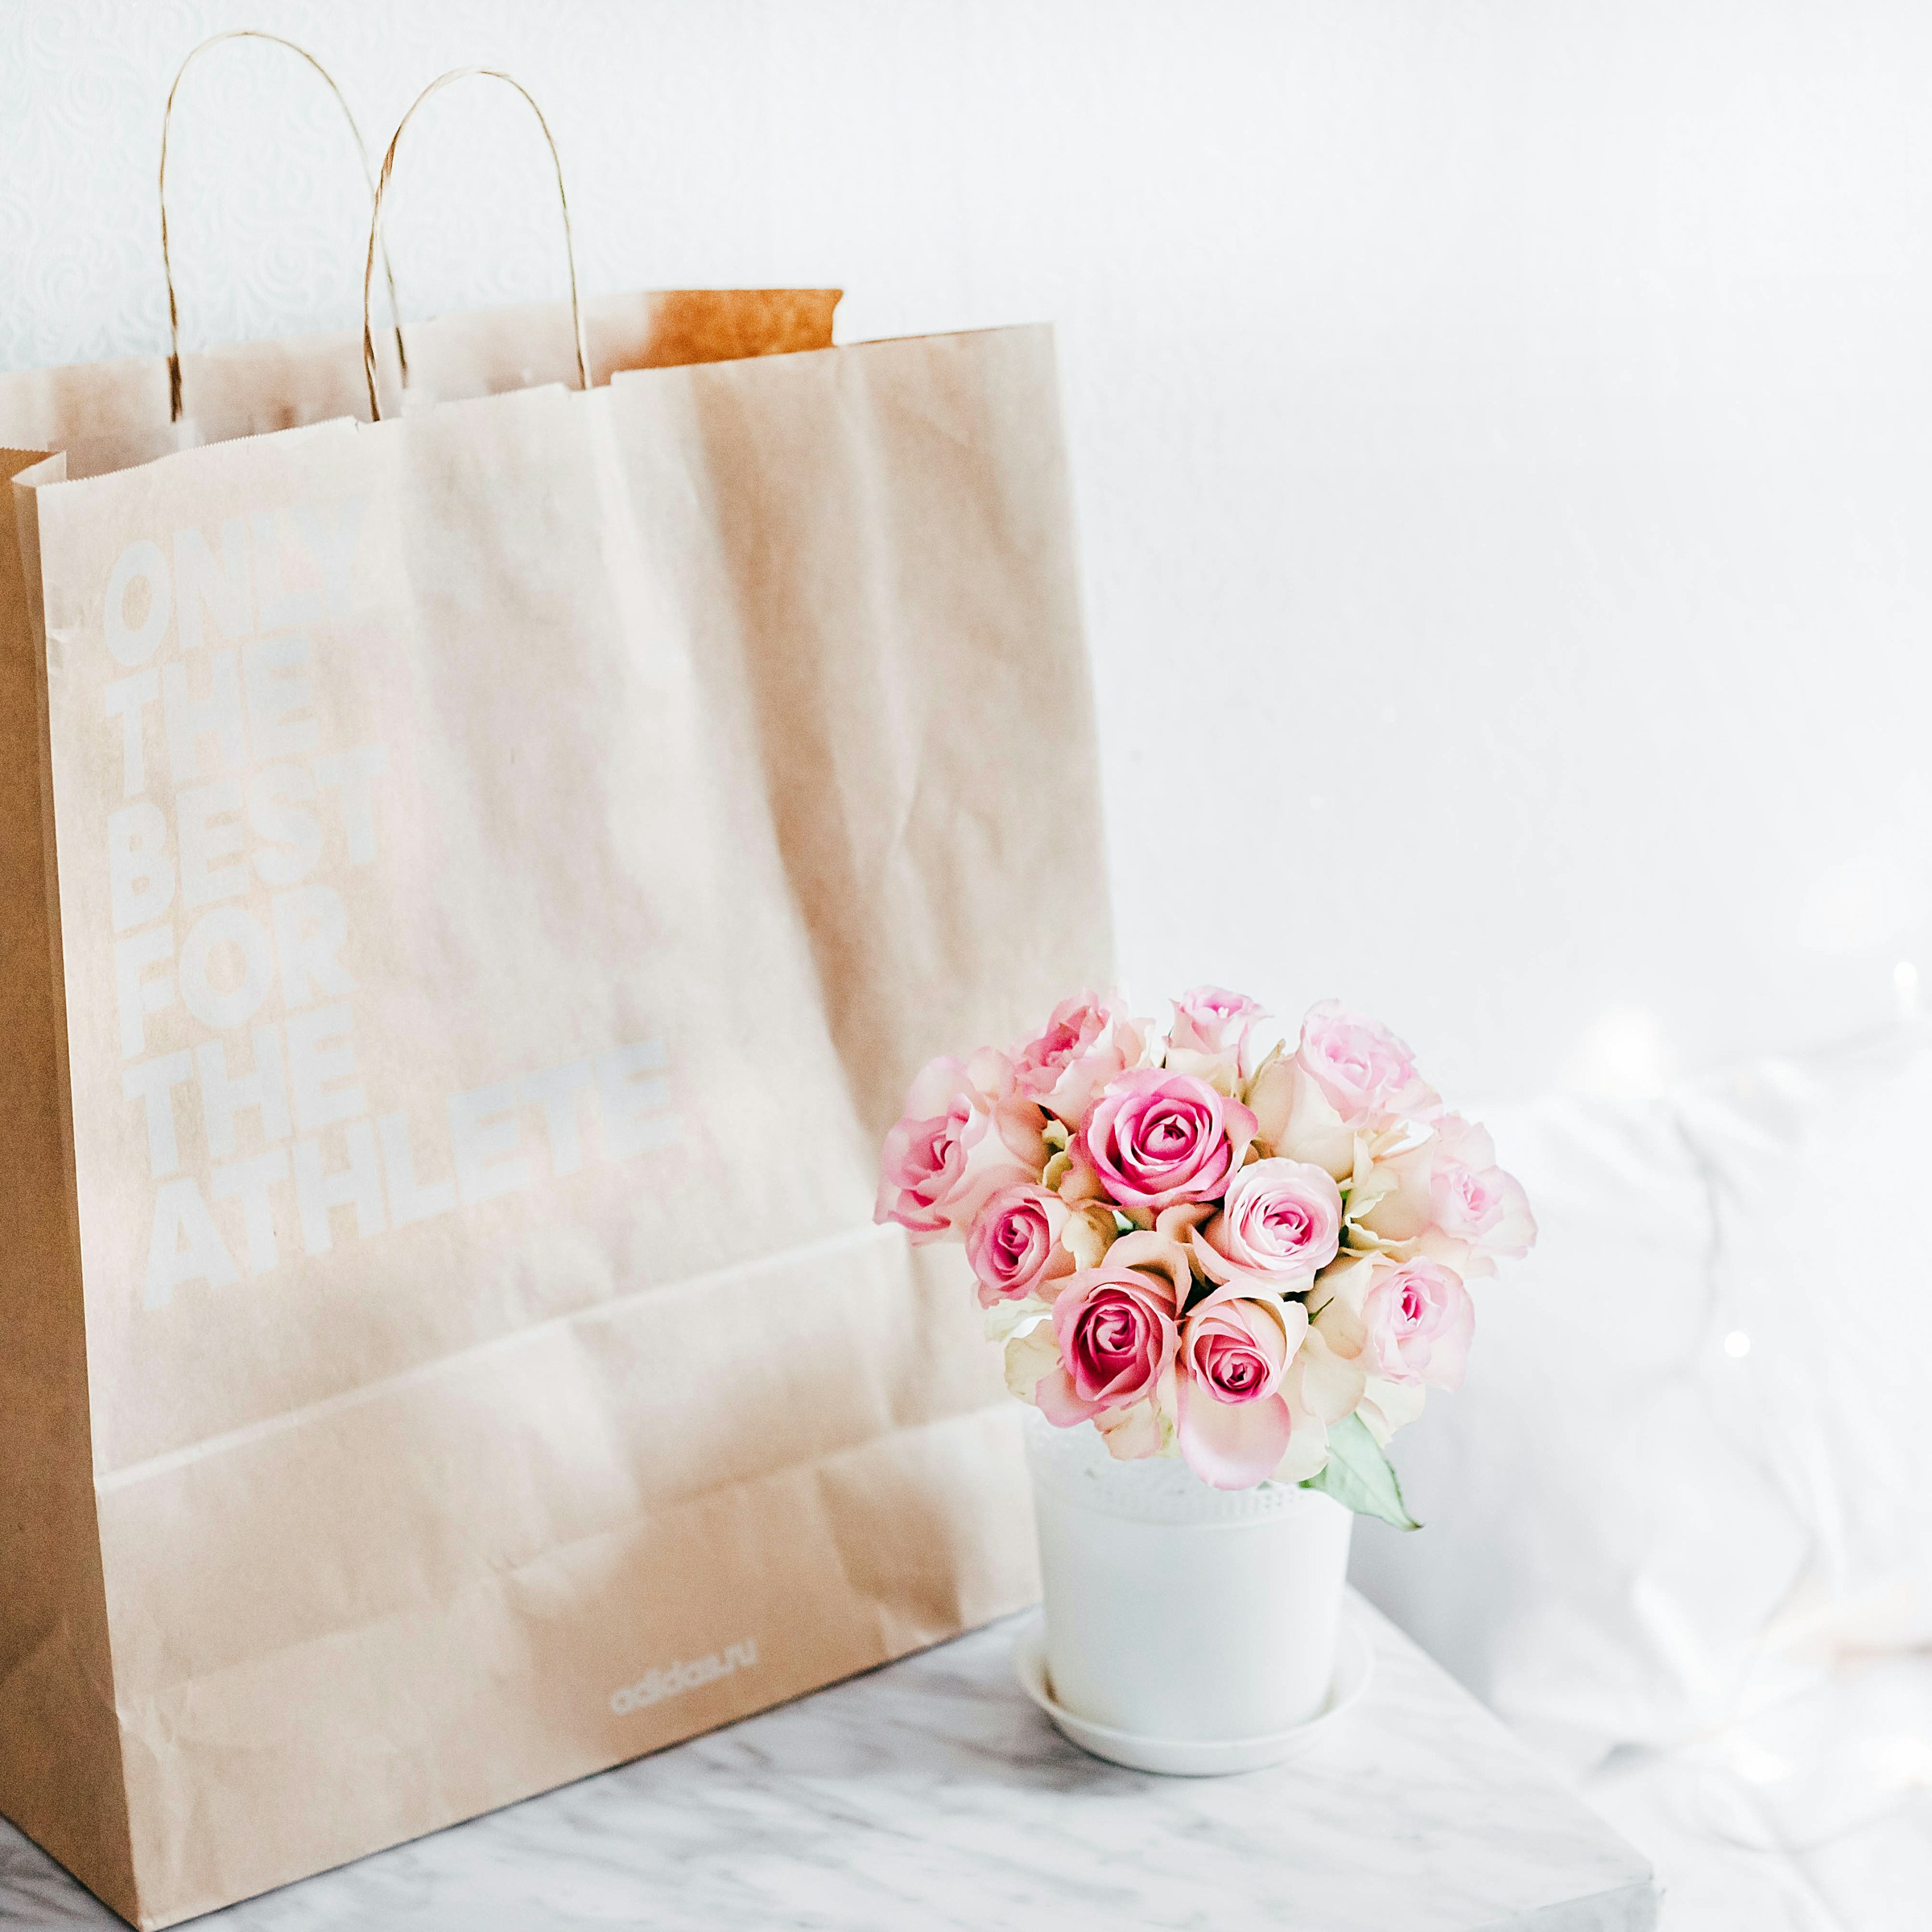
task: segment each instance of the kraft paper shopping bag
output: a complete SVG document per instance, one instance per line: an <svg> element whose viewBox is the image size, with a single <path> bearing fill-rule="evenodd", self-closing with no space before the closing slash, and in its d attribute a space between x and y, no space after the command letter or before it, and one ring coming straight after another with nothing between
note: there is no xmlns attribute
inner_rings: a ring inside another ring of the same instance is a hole
<svg viewBox="0 0 1932 1932"><path fill-rule="evenodd" d="M948 1038L998 1036L1109 961L1096 765L1049 333L1022 328L622 374L586 393L548 387L236 440L89 476L60 457L16 469L19 592L35 642L8 660L1 845L10 920L0 1121L30 1152L10 1186L27 1239L0 1279L10 1335L0 1397L23 1453L0 1470L9 1559L31 1581L0 1604L0 1805L126 1916L159 1926L619 1761L946 1636L1030 1600L1035 1579L1014 1417L949 1257L871 1224L877 1142L914 1067Z"/></svg>
<svg viewBox="0 0 1932 1932"><path fill-rule="evenodd" d="M544 390L200 449L99 478L18 485L45 655L36 660L56 1026L58 1197L70 1207L34 1278L7 1284L68 1387L34 1454L65 1515L31 1553L51 1593L35 1709L80 1715L33 1737L52 1769L17 1816L130 1917L158 1925L596 1769L936 1639L1028 1600L1034 1579L1012 1417L956 1280L870 1221L876 1141L914 1065L943 1038L1003 1030L1108 961L1097 792L1048 336L1026 329L630 375L588 394Z"/></svg>

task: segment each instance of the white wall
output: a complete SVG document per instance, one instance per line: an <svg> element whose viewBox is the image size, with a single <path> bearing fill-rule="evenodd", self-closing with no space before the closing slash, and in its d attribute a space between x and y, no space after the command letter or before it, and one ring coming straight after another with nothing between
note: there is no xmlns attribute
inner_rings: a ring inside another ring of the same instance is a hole
<svg viewBox="0 0 1932 1932"><path fill-rule="evenodd" d="M1396 1022L1455 1093L1645 1082L1732 1054L1834 1037L1892 1012L1899 961L1932 960L1932 770L1924 753L1932 629L1932 14L1905 6L1648 4L1004 5L332 3L313 0L77 6L0 0L0 367L153 350L164 341L152 185L162 99L177 60L205 32L250 23L292 35L334 68L378 147L417 86L451 64L498 63L526 80L557 126L589 287L842 282L844 339L1051 316L1061 326L1125 968L1141 998L1214 976L1291 1007L1333 991ZM225 49L185 85L172 168L189 343L349 324L364 231L359 181L320 89L276 51ZM561 270L538 144L504 93L444 96L403 158L392 235L407 310L555 294Z"/></svg>

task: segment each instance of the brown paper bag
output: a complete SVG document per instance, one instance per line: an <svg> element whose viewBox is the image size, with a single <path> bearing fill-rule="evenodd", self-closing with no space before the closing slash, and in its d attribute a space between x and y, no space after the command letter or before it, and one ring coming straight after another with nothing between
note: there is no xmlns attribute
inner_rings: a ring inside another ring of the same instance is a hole
<svg viewBox="0 0 1932 1932"><path fill-rule="evenodd" d="M877 1141L915 1065L952 1039L1005 1036L1109 961L1096 763L1049 334L1026 328L623 374L588 394L548 388L221 444L82 480L14 459L22 597L40 634L5 671L0 833L8 923L0 1122L8 1147L0 1514L0 1806L125 1915L159 1926L613 1763L927 1644L1030 1600L1036 1586L1015 1420L957 1261L871 1224Z"/></svg>

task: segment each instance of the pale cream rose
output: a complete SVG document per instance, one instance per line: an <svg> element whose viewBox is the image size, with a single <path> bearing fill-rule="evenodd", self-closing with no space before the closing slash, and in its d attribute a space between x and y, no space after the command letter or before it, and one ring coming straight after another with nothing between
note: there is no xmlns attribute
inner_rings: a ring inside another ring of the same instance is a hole
<svg viewBox="0 0 1932 1932"><path fill-rule="evenodd" d="M1004 1360L1005 1382L1010 1393L1030 1406L1035 1403L1035 1387L1041 1378L1059 1367L1059 1348L1051 1320L1043 1318L1011 1334L1006 1340Z"/></svg>
<svg viewBox="0 0 1932 1932"><path fill-rule="evenodd" d="M1295 1399L1325 1426L1338 1423L1355 1410L1363 1395L1367 1377L1366 1366L1358 1356L1343 1355L1333 1347L1327 1334L1311 1321L1293 1365L1296 1382Z"/></svg>
<svg viewBox="0 0 1932 1932"><path fill-rule="evenodd" d="M1172 1414L1174 1377L1170 1369L1163 1377L1158 1393L1129 1406L1095 1417L1095 1425L1112 1456L1117 1459L1133 1460L1178 1455L1178 1446Z"/></svg>
<svg viewBox="0 0 1932 1932"><path fill-rule="evenodd" d="M1360 1310L1372 1282L1376 1256L1344 1252L1331 1265L1319 1272L1307 1299L1307 1310L1315 1324L1341 1352L1352 1356L1358 1352L1366 1333L1361 1324Z"/></svg>
<svg viewBox="0 0 1932 1932"><path fill-rule="evenodd" d="M1359 1406L1366 1389L1369 1364L1366 1353L1368 1336L1361 1308L1374 1277L1377 1257L1345 1255L1319 1275L1308 1298L1311 1328L1302 1353L1299 1397L1326 1425L1338 1422Z"/></svg>
<svg viewBox="0 0 1932 1932"><path fill-rule="evenodd" d="M1435 1207L1432 1184L1438 1151L1436 1136L1423 1123L1402 1122L1373 1133L1358 1133L1354 1137L1354 1159L1348 1184L1342 1237L1343 1247L1355 1252L1377 1253L1403 1259L1410 1258L1430 1228Z"/></svg>
<svg viewBox="0 0 1932 1932"><path fill-rule="evenodd" d="M1355 1134L1315 1082L1294 1057L1270 1056L1248 1084L1245 1100L1257 1120L1257 1136L1274 1155L1320 1166L1339 1183L1348 1180L1355 1166Z"/></svg>
<svg viewBox="0 0 1932 1932"><path fill-rule="evenodd" d="M1098 1268L1120 1232L1113 1208L1101 1201L1083 1201L1071 1208L1061 1236L1062 1243L1080 1269Z"/></svg>
<svg viewBox="0 0 1932 1932"><path fill-rule="evenodd" d="M1357 1411L1378 1445L1385 1447L1396 1430L1417 1418L1423 1411L1427 1390L1422 1383L1405 1384L1371 1376L1368 1380Z"/></svg>
<svg viewBox="0 0 1932 1932"><path fill-rule="evenodd" d="M1051 1302L1037 1295L1022 1299L999 1301L983 1310L983 1331L987 1340L1003 1345L1012 1337L1042 1316L1051 1315Z"/></svg>

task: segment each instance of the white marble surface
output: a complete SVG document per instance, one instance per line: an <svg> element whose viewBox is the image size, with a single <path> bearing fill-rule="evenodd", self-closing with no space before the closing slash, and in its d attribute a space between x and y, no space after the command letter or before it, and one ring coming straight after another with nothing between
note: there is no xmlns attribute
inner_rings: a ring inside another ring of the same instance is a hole
<svg viewBox="0 0 1932 1932"><path fill-rule="evenodd" d="M197 1922L225 1931L524 1932L591 1926L904 1932L912 1928L1303 1928L1319 1932L1648 1932L1657 1910L1646 1862L1539 1767L1512 1736L1389 1624L1363 1604L1374 1634L1377 1676L1361 1702L1309 1755L1276 1769L1221 1780L1163 1780L1088 1759L1058 1736L1013 1680L1009 1621L686 1744ZM118 1924L10 1827L0 1824L0 1929Z"/></svg>

